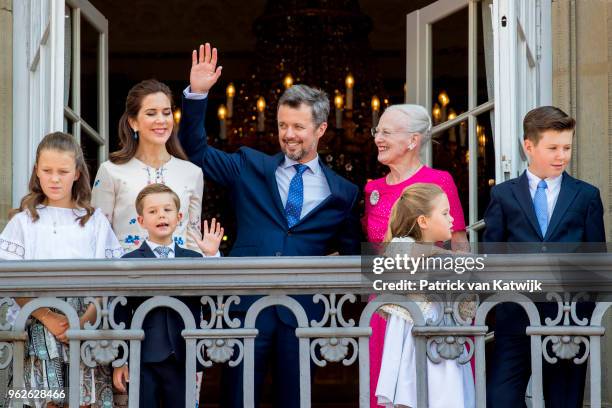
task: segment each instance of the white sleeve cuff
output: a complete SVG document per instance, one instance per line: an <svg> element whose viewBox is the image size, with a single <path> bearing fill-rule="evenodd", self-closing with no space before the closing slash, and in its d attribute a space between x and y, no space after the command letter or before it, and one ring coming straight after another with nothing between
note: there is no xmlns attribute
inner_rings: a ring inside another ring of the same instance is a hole
<svg viewBox="0 0 612 408"><path fill-rule="evenodd" d="M191 90L190 86L188 86L184 89L183 94L187 99L200 100L206 99L208 95L208 92L202 93L195 93L191 92Z"/></svg>
<svg viewBox="0 0 612 408"><path fill-rule="evenodd" d="M203 252L203 257L220 257L221 255L219 250L218 250L215 255L211 256L209 256L204 253Z"/></svg>

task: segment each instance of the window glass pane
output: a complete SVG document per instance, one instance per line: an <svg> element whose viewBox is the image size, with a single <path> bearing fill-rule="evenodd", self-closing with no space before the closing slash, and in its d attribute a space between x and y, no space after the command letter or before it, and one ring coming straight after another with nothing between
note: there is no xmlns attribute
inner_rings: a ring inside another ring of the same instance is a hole
<svg viewBox="0 0 612 408"><path fill-rule="evenodd" d="M477 6L477 87L477 104L479 105L488 101L494 99L494 66L493 43L493 34L491 16L491 12L492 0L483 0Z"/></svg>
<svg viewBox="0 0 612 408"><path fill-rule="evenodd" d="M468 133L467 120L460 124L445 131L435 134L433 140L432 145L433 167L440 170L444 170L450 173L457 187L466 223L468 222L469 208L468 163Z"/></svg>
<svg viewBox="0 0 612 408"><path fill-rule="evenodd" d="M65 7L64 46L64 105L72 108L72 83L71 85L72 77L72 49L73 45L72 34L72 9L67 6Z"/></svg>
<svg viewBox="0 0 612 408"><path fill-rule="evenodd" d="M99 34L95 28L82 15L81 22L81 48L80 52L81 58L81 76L80 80L81 88L81 93L80 97L81 103L81 116L94 130L99 130L98 121L98 64Z"/></svg>
<svg viewBox="0 0 612 408"><path fill-rule="evenodd" d="M492 127L494 111L492 110L477 116L477 132L478 160L477 173L478 209L478 219L482 219L490 199L490 191L495 182L495 159L493 125Z"/></svg>
<svg viewBox="0 0 612 408"><path fill-rule="evenodd" d="M446 120L451 109L457 112L468 110L468 35L469 21L468 8L466 7L431 25L432 27L432 73L433 77L432 90L432 107L440 107L440 114L434 121L438 123Z"/></svg>
<svg viewBox="0 0 612 408"><path fill-rule="evenodd" d="M71 120L66 117L64 117L63 131L66 133L73 135L74 128L74 124Z"/></svg>
<svg viewBox="0 0 612 408"><path fill-rule="evenodd" d="M81 145L87 165L90 175L90 180L93 184L93 179L95 176L100 163L99 162L99 146L95 140L88 136L86 132L82 129L81 140Z"/></svg>

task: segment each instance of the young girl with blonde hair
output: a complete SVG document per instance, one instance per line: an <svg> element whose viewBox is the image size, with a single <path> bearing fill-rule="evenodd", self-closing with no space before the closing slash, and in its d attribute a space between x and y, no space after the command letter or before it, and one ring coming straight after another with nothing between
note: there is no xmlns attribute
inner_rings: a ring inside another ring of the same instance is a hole
<svg viewBox="0 0 612 408"><path fill-rule="evenodd" d="M428 255L444 252L436 247L434 243L451 240L453 221L447 196L438 185L425 183L416 183L406 188L392 208L385 241L392 243L406 243L402 251L420 255L424 249L429 248ZM413 321L408 311L398 305L386 305L379 308L387 320L381 368L376 390L377 403L386 407L416 407L416 359L415 342L412 333ZM475 406L473 381L470 364L460 364L453 360L444 359L437 364L427 359L428 390L429 408L471 408ZM441 303L430 301L426 295L413 295L410 299L418 304L426 320L436 321L443 311ZM469 305L464 303L460 307L460 314L470 314ZM397 251L399 246L386 248ZM416 248L411 243L419 246L415 253Z"/></svg>

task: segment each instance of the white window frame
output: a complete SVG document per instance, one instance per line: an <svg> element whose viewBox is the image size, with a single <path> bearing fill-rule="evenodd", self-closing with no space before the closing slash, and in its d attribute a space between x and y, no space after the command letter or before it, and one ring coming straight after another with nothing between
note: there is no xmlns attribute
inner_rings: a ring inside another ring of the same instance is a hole
<svg viewBox="0 0 612 408"><path fill-rule="evenodd" d="M13 205L17 206L21 198L27 193L29 177L33 167L36 147L45 134L62 128L64 38L63 27L64 13L64 0L24 0L14 2L13 23L13 96Z"/></svg>
<svg viewBox="0 0 612 408"><path fill-rule="evenodd" d="M468 57L468 110L454 119L439 124L431 130L434 135L468 120L469 186L468 232L476 232L484 227L484 221L478 217L477 164L478 150L476 120L478 115L494 110L495 120L494 131L496 170L496 184L517 175L527 166L519 141L522 137L522 118L528 110L544 103L550 104L552 99L551 5L549 0L493 0L492 14L494 54L494 98L478 106L477 99L477 8L481 2L470 0L440 0L407 15L407 27L406 102L422 104L431 112L432 106L432 24L468 6L469 20ZM432 164L432 151L429 145L422 150L424 163ZM505 30L501 30L501 16L514 23ZM534 65L528 69L525 62L530 52ZM477 243L477 233L470 233L470 242ZM529 81L518 78L519 73ZM515 69L521 63L522 71Z"/></svg>
<svg viewBox="0 0 612 408"><path fill-rule="evenodd" d="M538 106L552 104L552 63L551 0L493 0L493 15L495 75L495 97L498 104L495 115L496 183L518 176L526 167L528 163L522 147L522 119L528 111Z"/></svg>
<svg viewBox="0 0 612 408"><path fill-rule="evenodd" d="M78 142L82 142L84 136L92 139L99 145L98 158L101 164L108 156L108 56L108 20L86 0L66 0L66 5L72 10L72 73L71 78L72 106L64 105L64 118L71 122L73 127L72 132ZM98 106L103 108L98 110L98 130L94 129L81 115L81 63L80 59L81 33L81 22L83 18L99 32L98 45Z"/></svg>
<svg viewBox="0 0 612 408"><path fill-rule="evenodd" d="M71 118L75 119L75 133L84 129L86 133L92 135L100 145L99 156L100 161L104 160L108 153L108 22L87 0L21 0L14 2L13 19L13 150L13 194L12 198L13 206L17 206L22 197L27 193L29 178L34 165L37 145L45 134L56 131L62 131L64 116L72 113L64 107L65 5L78 10L100 32L98 78L98 117L99 129L95 131L80 119L80 110ZM76 58L74 58L72 79L79 84L72 89L80 89L80 76L75 75ZM80 143L81 133L75 135Z"/></svg>

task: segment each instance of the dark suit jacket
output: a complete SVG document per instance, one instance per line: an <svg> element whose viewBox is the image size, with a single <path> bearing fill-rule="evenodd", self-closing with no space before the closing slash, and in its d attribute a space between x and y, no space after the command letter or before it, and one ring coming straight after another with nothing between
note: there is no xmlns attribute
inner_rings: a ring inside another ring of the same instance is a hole
<svg viewBox="0 0 612 408"><path fill-rule="evenodd" d="M292 228L288 227L274 172L284 159L282 152L271 156L245 146L230 154L209 146L204 128L204 115L207 101L184 99L181 125L180 140L191 161L202 168L205 176L229 189L234 206L237 223L237 237L229 256L315 256L326 255L336 251L342 254L358 254L360 249L360 226L357 213L358 187L335 173L320 160L321 168L328 182L331 195L306 215ZM253 297L245 297L235 310L246 310L253 301ZM302 303L308 313L316 308L311 299Z"/></svg>
<svg viewBox="0 0 612 408"><path fill-rule="evenodd" d="M513 249L506 247L502 252L573 252L598 250L594 245L585 246L581 243L590 243L605 242L605 230L603 222L603 207L598 188L563 173L560 191L545 236L542 236L531 197L526 172L519 177L509 180L494 187L491 191L491 199L484 217L486 227L483 239L485 243L526 243ZM497 322L496 333L524 334L527 322L521 307L515 304L501 304L496 309L496 318ZM540 311L542 316L556 316L556 304L541 304ZM488 252L498 252L499 247L485 244L484 248ZM605 251L604 243L600 248Z"/></svg>
<svg viewBox="0 0 612 408"><path fill-rule="evenodd" d="M599 192L597 188L583 181L574 178L563 172L560 191L545 236L542 236L536 216L529 188L526 171L519 177L502 183L492 188L490 202L484 217L486 228L484 234L484 242L555 242L560 243L605 242L605 230L603 222L603 207Z"/></svg>
<svg viewBox="0 0 612 408"><path fill-rule="evenodd" d="M185 342L181 334L185 327L182 319L179 314L168 308L155 308L148 313L143 323L143 328L145 335L141 348L141 362L162 362L174 352L178 361L185 361ZM129 297L127 306L119 306L116 315L117 322L126 322L126 327L130 328L132 313L148 298L142 297ZM145 240L138 249L125 254L122 258L157 258ZM190 308L197 325L200 320L201 306L198 297L176 297ZM202 257L201 253L182 248L175 244L175 258Z"/></svg>

